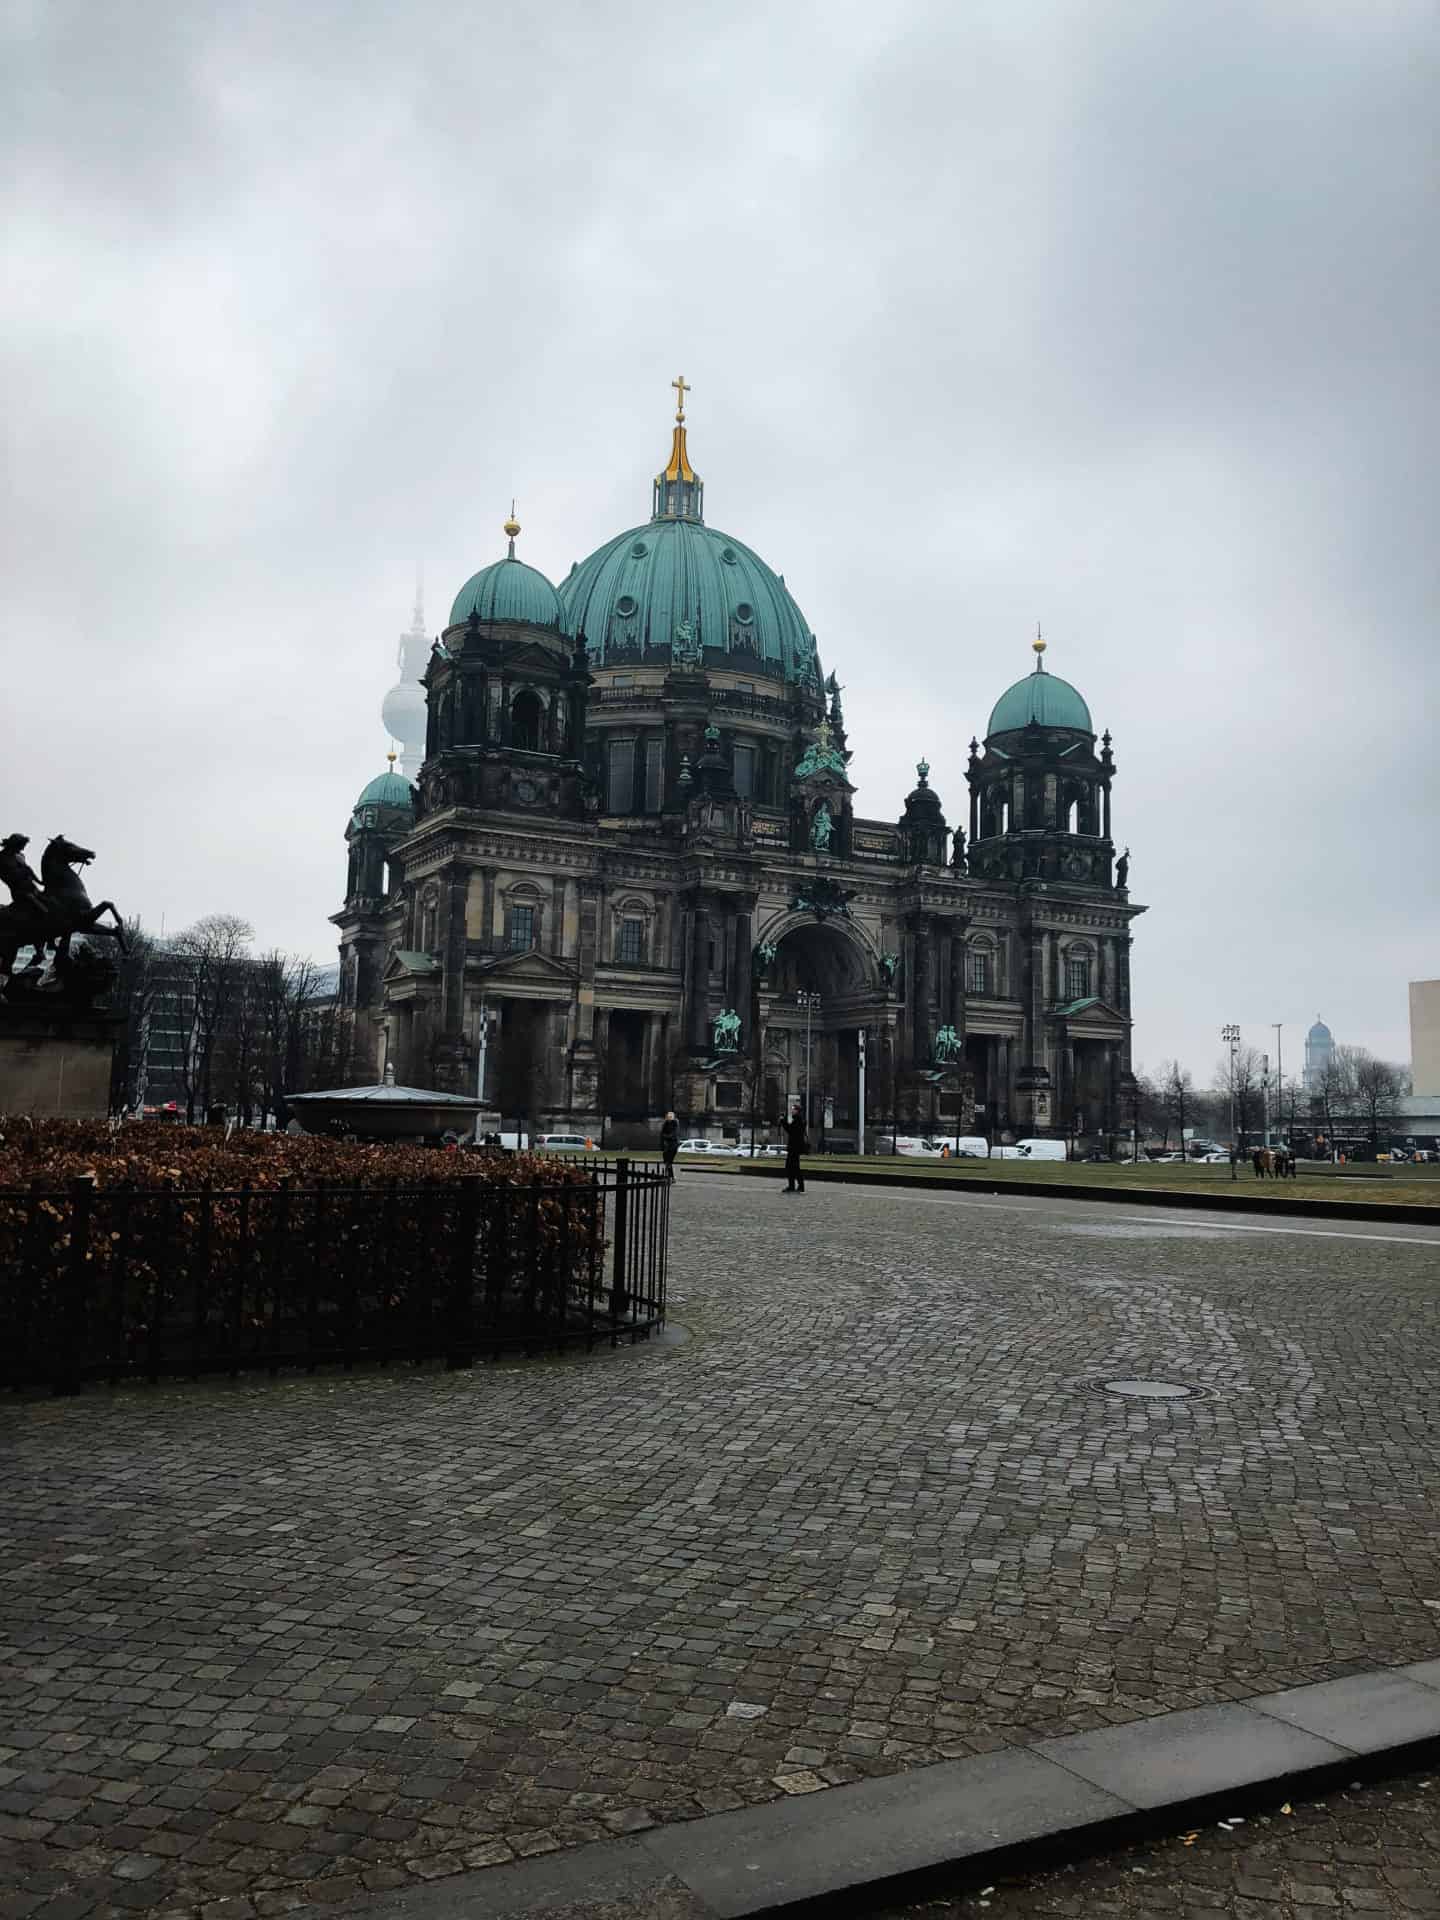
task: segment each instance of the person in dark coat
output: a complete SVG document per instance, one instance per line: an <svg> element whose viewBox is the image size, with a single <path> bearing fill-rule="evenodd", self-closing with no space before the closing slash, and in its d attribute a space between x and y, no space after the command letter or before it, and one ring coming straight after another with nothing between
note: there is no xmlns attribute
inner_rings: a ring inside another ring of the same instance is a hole
<svg viewBox="0 0 1440 1920"><path fill-rule="evenodd" d="M674 1166L679 1144L679 1129L676 1115L671 1111L665 1115L660 1133L660 1146L667 1179L674 1180Z"/></svg>
<svg viewBox="0 0 1440 1920"><path fill-rule="evenodd" d="M805 1120L797 1108L792 1112L784 1128L787 1143L786 1164L787 1185L783 1192L804 1194L805 1188L801 1156L808 1151Z"/></svg>

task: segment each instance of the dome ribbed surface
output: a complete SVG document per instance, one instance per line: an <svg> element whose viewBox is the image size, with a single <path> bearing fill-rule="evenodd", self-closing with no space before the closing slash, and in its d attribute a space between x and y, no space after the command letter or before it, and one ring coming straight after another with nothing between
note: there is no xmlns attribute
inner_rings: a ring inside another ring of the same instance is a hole
<svg viewBox="0 0 1440 1920"><path fill-rule="evenodd" d="M1072 729L1094 734L1092 721L1086 701L1070 683L1049 672L1039 671L1030 674L1010 687L994 706L987 728L987 735L1022 729L1030 724Z"/></svg>
<svg viewBox="0 0 1440 1920"><path fill-rule="evenodd" d="M562 607L554 586L542 573L518 560L505 558L488 565L466 582L453 603L450 618L451 626L466 622L473 611L481 622L504 621L520 622L557 631L562 629Z"/></svg>
<svg viewBox="0 0 1440 1920"><path fill-rule="evenodd" d="M566 631L572 638L584 632L592 664L604 664L608 657L634 658L636 646L668 655L683 622L694 644L734 655L737 670L766 672L793 681L803 679L811 659L820 673L814 641L802 612L782 581L750 548L731 536L691 519L658 519L618 535L578 565L559 588Z"/></svg>
<svg viewBox="0 0 1440 1920"><path fill-rule="evenodd" d="M366 806L385 806L409 809L413 806L413 798L409 784L399 775L390 770L373 778L363 790L356 803L356 809Z"/></svg>

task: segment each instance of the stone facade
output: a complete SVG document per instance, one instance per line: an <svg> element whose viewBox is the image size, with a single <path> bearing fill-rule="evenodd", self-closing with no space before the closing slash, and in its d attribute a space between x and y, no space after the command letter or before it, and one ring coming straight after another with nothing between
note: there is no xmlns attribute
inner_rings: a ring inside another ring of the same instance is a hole
<svg viewBox="0 0 1440 1920"><path fill-rule="evenodd" d="M858 817L839 686L822 680L813 641L781 627L802 617L774 575L776 643L747 599L724 619L710 602L670 622L669 574L651 592L620 591L602 616L584 568L556 590L511 555L474 577L430 655L426 755L408 805L359 804L350 821L348 898L339 914L342 998L354 1021L350 1079L474 1091L485 1052L483 1097L496 1119L617 1140L651 1138L670 1107L687 1133L767 1132L807 1090L812 1131L838 1141L857 1137L863 1052L866 1120L873 1132L1114 1134L1129 1122L1131 902L1111 836L1112 749L1097 746L1080 696L1037 666L998 706L983 749L971 742L969 833L952 835L925 765L897 820ZM626 550L643 571L666 534L725 542L702 525L680 426L670 469L656 481L655 517ZM737 543L718 548L721 566L764 568Z"/></svg>

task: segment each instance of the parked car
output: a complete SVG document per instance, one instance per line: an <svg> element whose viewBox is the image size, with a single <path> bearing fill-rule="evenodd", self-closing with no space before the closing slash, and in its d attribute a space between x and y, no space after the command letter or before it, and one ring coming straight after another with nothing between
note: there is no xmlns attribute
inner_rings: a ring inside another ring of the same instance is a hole
<svg viewBox="0 0 1440 1920"><path fill-rule="evenodd" d="M595 1144L592 1138L579 1134L544 1134L534 1143L538 1151L560 1152L581 1152L594 1150Z"/></svg>
<svg viewBox="0 0 1440 1920"><path fill-rule="evenodd" d="M929 1138L899 1136L894 1147L897 1154L920 1157L940 1157L943 1143Z"/></svg>
<svg viewBox="0 0 1440 1920"><path fill-rule="evenodd" d="M990 1151L989 1142L982 1136L962 1136L952 1144L952 1151L957 1157L968 1158L988 1158Z"/></svg>
<svg viewBox="0 0 1440 1920"><path fill-rule="evenodd" d="M714 1157L724 1157L732 1150L720 1143L716 1143L704 1138L692 1138L680 1141L677 1151L683 1154L703 1154Z"/></svg>

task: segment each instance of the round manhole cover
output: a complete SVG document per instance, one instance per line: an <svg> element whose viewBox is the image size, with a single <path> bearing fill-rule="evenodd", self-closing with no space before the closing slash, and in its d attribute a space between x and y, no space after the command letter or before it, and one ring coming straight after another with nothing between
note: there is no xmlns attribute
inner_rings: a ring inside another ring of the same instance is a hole
<svg viewBox="0 0 1440 1920"><path fill-rule="evenodd" d="M1106 1392L1125 1397L1135 1397L1145 1399L1177 1399L1191 1396L1192 1390L1188 1385L1160 1380L1134 1379L1117 1379L1104 1381L1103 1386Z"/></svg>

